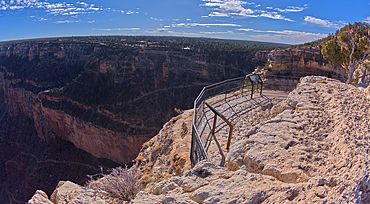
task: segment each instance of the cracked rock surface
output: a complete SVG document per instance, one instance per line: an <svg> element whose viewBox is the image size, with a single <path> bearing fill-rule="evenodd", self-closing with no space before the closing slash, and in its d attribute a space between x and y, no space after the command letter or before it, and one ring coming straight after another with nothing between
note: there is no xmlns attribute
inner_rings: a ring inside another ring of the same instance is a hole
<svg viewBox="0 0 370 204"><path fill-rule="evenodd" d="M369 102L361 92L353 86L329 78L311 76L302 78L296 89L289 94L288 98L273 107L279 109L281 113L276 116L253 127L246 127L247 131L236 131L238 140L233 142L229 151L225 153L225 166L220 166L209 161L201 161L193 168L188 171L149 185L142 191L130 203L370 203L369 152L370 122Z"/></svg>
<svg viewBox="0 0 370 204"><path fill-rule="evenodd" d="M285 110L274 118L259 124L243 135L239 135L242 139L233 144L227 154L225 168L208 162L201 162L183 176L167 179L155 185L150 192L140 192L132 203L151 202L206 203L308 203L312 202L327 203L370 203L369 157L367 153L369 149L369 103L364 96L354 87L329 78L312 76L303 78L297 88L289 94L288 99L284 102L295 109Z"/></svg>

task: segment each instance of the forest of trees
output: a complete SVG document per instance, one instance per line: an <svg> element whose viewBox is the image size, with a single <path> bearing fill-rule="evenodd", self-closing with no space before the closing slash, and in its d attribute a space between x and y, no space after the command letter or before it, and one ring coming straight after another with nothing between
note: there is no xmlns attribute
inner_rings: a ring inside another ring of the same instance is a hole
<svg viewBox="0 0 370 204"><path fill-rule="evenodd" d="M122 36L96 36L74 37L48 38L31 39L23 40L0 42L0 45L18 44L25 42L58 42L60 41L65 42L69 42L73 41L78 42L103 42L109 45L120 44L141 44L146 46L151 45L157 45L164 46L171 49L182 49L187 48L198 51L202 52L209 51L238 51L265 50L288 47L290 45L284 44L252 41L232 40L221 39L205 38L182 37L162 36Z"/></svg>

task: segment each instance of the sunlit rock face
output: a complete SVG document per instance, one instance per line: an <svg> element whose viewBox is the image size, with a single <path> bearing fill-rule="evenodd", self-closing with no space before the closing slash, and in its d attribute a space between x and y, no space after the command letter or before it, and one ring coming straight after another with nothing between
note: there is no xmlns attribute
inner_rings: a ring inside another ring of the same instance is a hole
<svg viewBox="0 0 370 204"><path fill-rule="evenodd" d="M271 51L268 55L268 60L270 63L270 67L273 74L284 75L302 76L311 75L318 75L329 76L329 77L342 74L340 70L332 66L324 57L321 53L320 48L292 48L294 49L280 50L275 50Z"/></svg>
<svg viewBox="0 0 370 204"><path fill-rule="evenodd" d="M36 131L39 137L46 141L58 137L71 142L77 147L86 151L97 157L110 159L121 164L127 163L134 159L142 144L156 134L164 123L171 117L175 115L174 108L190 108L194 99L204 85L242 75L249 70L232 65L224 66L226 62L219 58L210 58L205 54L183 50L171 50L155 47L149 47L118 45L109 46L103 43L93 42L28 42L14 45L5 45L0 47L1 81L5 102L8 107L10 115L24 114L34 122ZM241 56L239 60L246 61L245 57Z"/></svg>
<svg viewBox="0 0 370 204"><path fill-rule="evenodd" d="M205 160L198 162L192 169L189 164L189 158L181 153L187 152L189 156L191 134L188 130L191 125L191 109L167 122L159 133L144 145L136 160L138 167L137 172L143 173L142 181L147 185L130 203L292 203L370 203L370 182L369 175L370 167L368 163L369 141L369 102L361 91L355 87L327 77L319 76L308 76L301 79L297 87L287 97L271 108L277 115L250 128L249 122L239 124L240 131L233 132L233 140L229 150L223 149L225 156L225 166L220 166ZM43 192L39 191L33 196L29 203L48 203L52 201L59 204L58 199L68 202L90 203L93 199L102 203L110 203L118 196L108 197L103 197L101 192L88 186L82 187L68 181L64 181L59 184L49 199ZM222 132L218 131L216 136L222 144ZM104 182L105 178L95 181L95 184ZM246 121L249 119L240 117L237 119Z"/></svg>

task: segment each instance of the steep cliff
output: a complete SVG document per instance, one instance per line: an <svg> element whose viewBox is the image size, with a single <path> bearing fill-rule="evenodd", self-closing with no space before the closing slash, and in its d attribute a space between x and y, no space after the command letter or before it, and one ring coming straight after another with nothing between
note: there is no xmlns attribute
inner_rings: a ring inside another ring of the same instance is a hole
<svg viewBox="0 0 370 204"><path fill-rule="evenodd" d="M247 70L232 66L226 67L221 64L214 63L210 64L204 55L187 51L162 51L164 49L135 47L123 45L109 46L103 44L78 42L74 43L29 42L21 44L0 47L0 52L2 80L5 102L9 109L10 115L25 114L35 122L35 127L40 138L46 141L59 137L71 142L79 148L91 153L97 157L107 158L122 164L131 161L138 152L142 143L150 139L171 116L175 114L173 107L188 108L193 104L189 99L194 98L201 88L206 84L235 76L243 75Z"/></svg>
<svg viewBox="0 0 370 204"><path fill-rule="evenodd" d="M154 185L147 185L145 191L141 191L130 203L281 203L370 203L369 155L369 102L361 92L355 87L330 78L319 76L310 76L301 79L298 87L289 94L287 100L280 102L281 112L276 117L261 123L246 131L242 131L236 137L241 138L232 144L226 155L225 168L206 161L202 161L181 176L166 176ZM189 151L189 146L180 144L189 136L182 134L187 126L186 120L191 112L187 111L182 116L169 121L158 135L151 140L151 144L146 144L139 156L154 155L159 151L166 150L167 156L172 154L171 150L183 148L184 152ZM66 199L71 202L77 202L90 201L94 198L104 203L118 202L109 197L103 198L104 193L67 182L60 182L52 197L53 202L57 203ZM163 159L168 161L168 169L175 169L172 162L181 157L174 156L169 158L153 156L151 166L146 163L145 167L154 167L156 163L164 163ZM40 191L30 200L30 203L51 203L45 194ZM156 141L169 142L167 147L148 150ZM136 161L144 161L140 157Z"/></svg>
<svg viewBox="0 0 370 204"><path fill-rule="evenodd" d="M268 60L270 64L271 73L275 75L287 75L296 76L300 77L310 75L320 75L339 78L338 77L342 74L340 70L334 67L325 59L321 53L320 48L292 48L294 49L279 50L275 50L271 51L268 55Z"/></svg>
<svg viewBox="0 0 370 204"><path fill-rule="evenodd" d="M186 109L191 107L192 101L204 85L250 72L256 64L265 64L253 58L253 52L202 52L172 48L167 46L147 44L104 41L85 39L65 39L58 41L36 41L0 46L0 119L2 127L2 147L15 148L9 154L5 151L1 152L2 179L0 183L1 195L4 200L16 200L25 201L30 194L21 193L27 188L24 178L31 174L38 178L44 177L57 166L52 166L42 171L38 165L42 160L39 155L48 155L46 160L51 160L60 155L68 155L60 158L58 162L69 166L74 154L81 165L89 168L75 167L78 178L57 176L57 172L52 175L54 179L41 185L41 181L33 183L32 189L46 189L48 194L59 180L67 179L81 184L88 174L96 173L98 165L112 166L131 162L137 155L143 143L155 135L166 121L176 114L174 108ZM14 158L23 157L24 153L37 156L35 160L29 160L32 164L23 165L23 172L32 172L21 177L18 184L14 184L10 171L18 172L20 167L13 162ZM110 162L95 158L105 158L115 162ZM42 151L36 155L32 148ZM28 150L18 149L18 144ZM51 150L54 145L59 153ZM18 132L9 134L18 128ZM38 148L31 146L38 144ZM61 148L68 144L68 148ZM80 151L85 153L75 153Z"/></svg>

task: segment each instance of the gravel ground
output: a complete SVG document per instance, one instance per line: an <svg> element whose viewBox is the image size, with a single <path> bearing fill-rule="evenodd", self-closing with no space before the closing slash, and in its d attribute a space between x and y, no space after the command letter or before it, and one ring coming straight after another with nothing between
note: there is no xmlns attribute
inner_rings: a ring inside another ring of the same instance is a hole
<svg viewBox="0 0 370 204"><path fill-rule="evenodd" d="M244 92L242 95L241 92L237 92L226 95L226 101L225 99L225 95L219 95L206 100L213 107L220 113L233 125L233 129L231 143L232 144L244 138L249 129L262 122L270 119L278 114L274 108L279 102L285 99L288 94L289 93L277 91L264 91L262 95L255 93L252 100L249 92ZM222 118L218 116L216 122L216 128L215 135L211 134L213 126L215 114L204 104L205 109L204 110L205 114L198 127L198 131L202 136L201 138L206 151L211 162L215 164L223 166L225 161L225 156L228 150L226 149L229 136L230 128Z"/></svg>

